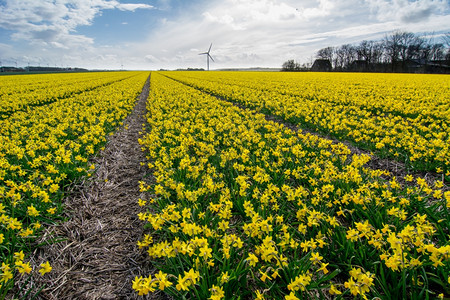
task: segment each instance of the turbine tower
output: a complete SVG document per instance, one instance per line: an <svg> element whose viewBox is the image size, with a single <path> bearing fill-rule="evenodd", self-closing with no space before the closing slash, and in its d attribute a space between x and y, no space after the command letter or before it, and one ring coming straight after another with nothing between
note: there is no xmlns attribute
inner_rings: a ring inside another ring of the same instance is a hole
<svg viewBox="0 0 450 300"><path fill-rule="evenodd" d="M211 46L212 48L212 42L211 44L208 51L203 53L198 54L201 55L206 55L207 59L207 69L209 72L209 59L211 59L214 63L214 60L210 54Z"/></svg>

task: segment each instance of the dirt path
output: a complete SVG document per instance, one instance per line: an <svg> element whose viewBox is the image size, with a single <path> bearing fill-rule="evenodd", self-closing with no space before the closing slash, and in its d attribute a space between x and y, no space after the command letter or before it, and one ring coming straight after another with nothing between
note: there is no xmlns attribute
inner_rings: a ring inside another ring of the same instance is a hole
<svg viewBox="0 0 450 300"><path fill-rule="evenodd" d="M142 224L137 217L138 208L137 201L140 195L138 182L143 179L146 173L146 167L139 164L145 161L145 156L138 142L139 134L145 121L145 106L149 91L149 80L148 80L133 111L124 121L124 126L109 138L104 151L101 151L93 161L96 166L95 174L79 188L79 192L65 202L68 221L52 228L44 237L49 238L53 235L68 240L41 248L36 254L42 262L43 255L54 266L47 286L40 294L40 299L130 299L137 298L131 287L135 275L147 275L151 268L144 252L138 250L136 243L142 236Z"/></svg>

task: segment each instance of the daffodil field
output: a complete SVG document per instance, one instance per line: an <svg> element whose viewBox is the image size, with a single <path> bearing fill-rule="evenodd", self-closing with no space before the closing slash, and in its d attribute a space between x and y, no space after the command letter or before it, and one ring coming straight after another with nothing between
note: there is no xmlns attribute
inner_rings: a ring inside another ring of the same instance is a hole
<svg viewBox="0 0 450 300"><path fill-rule="evenodd" d="M143 208L139 217L148 233L137 244L147 252L157 272L134 278L133 288L141 296L161 290L177 299L289 299L344 298L417 299L449 297L450 293L450 257L449 226L450 192L447 187L449 166L449 80L447 76L299 73L293 74L218 72L152 72L147 118L140 143L148 159L147 164L156 181L153 185L140 181L141 198L137 203ZM365 145L379 154L409 162L415 168L445 174L435 181L408 174L397 179L387 171L367 167L370 156L353 154L347 146L267 120L263 113L276 114L293 123Z"/></svg>
<svg viewBox="0 0 450 300"><path fill-rule="evenodd" d="M0 257L1 261L0 280L0 299L4 298L13 285L17 277L36 272L28 260L28 254L32 249L35 239L43 229L43 225L58 219L62 208L61 200L64 196L68 185L81 176L89 176L94 170L95 166L88 163L88 159L105 143L107 134L113 131L133 108L137 96L141 91L150 72L107 72L101 73L53 74L40 75L0 76ZM37 267L42 276L51 271L52 267L48 261Z"/></svg>
<svg viewBox="0 0 450 300"><path fill-rule="evenodd" d="M334 136L340 139L350 141L361 147L375 151L378 155L393 158L406 163L417 170L436 171L450 178L450 81L446 75L371 74L345 73L336 74L330 73L274 73L254 72L240 77L239 73L227 72L219 72L214 78L200 72L170 72L167 76L228 100L256 109L261 112L279 116L306 129L310 129Z"/></svg>
<svg viewBox="0 0 450 300"><path fill-rule="evenodd" d="M146 158L144 162L149 181L138 181L141 197L135 200L144 234L136 245L157 271L136 276L130 286L138 296L168 294L175 299L429 299L450 297L450 99L450 77L441 75L357 74L346 73L183 72L150 73L150 93L146 103L146 121L142 126L139 143ZM0 76L0 299L4 298L25 276L50 276L52 260L31 264L30 255L46 225L61 221L65 198L74 182L93 176L96 166L90 162L134 107L150 72L112 72ZM349 146L335 140L344 141L381 158L401 162L406 166L404 175L399 179L387 170L369 168L370 155L353 153Z"/></svg>

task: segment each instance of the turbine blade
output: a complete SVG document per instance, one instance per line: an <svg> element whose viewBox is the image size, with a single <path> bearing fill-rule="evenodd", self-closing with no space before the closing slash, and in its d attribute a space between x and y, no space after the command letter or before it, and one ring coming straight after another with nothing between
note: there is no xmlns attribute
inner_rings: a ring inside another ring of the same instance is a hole
<svg viewBox="0 0 450 300"><path fill-rule="evenodd" d="M211 55L208 54L209 58L214 62L215 62Z"/></svg>
<svg viewBox="0 0 450 300"><path fill-rule="evenodd" d="M209 54L210 51L212 46L212 42L207 53Z"/></svg>

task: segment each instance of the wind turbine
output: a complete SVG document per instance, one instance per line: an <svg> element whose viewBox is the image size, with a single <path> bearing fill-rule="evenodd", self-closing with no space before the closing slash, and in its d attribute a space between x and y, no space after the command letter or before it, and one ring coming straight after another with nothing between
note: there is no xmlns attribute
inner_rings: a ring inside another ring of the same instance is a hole
<svg viewBox="0 0 450 300"><path fill-rule="evenodd" d="M214 60L210 54L211 46L212 48L212 42L211 44L208 51L203 53L198 54L201 55L206 55L207 59L207 69L209 72L209 61L210 57L211 59L214 63Z"/></svg>

